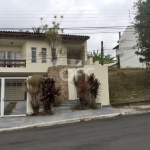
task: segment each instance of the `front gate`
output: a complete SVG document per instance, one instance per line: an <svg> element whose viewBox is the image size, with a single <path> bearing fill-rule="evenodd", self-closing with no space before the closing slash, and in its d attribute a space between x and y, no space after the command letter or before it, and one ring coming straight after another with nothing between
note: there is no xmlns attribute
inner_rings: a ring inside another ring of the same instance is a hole
<svg viewBox="0 0 150 150"><path fill-rule="evenodd" d="M16 115L18 116L25 115L27 111L27 95L25 91L25 81L28 79L25 77L3 77L5 78L0 78L0 89L1 103L0 101L1 109L1 116L9 115L16 116Z"/></svg>

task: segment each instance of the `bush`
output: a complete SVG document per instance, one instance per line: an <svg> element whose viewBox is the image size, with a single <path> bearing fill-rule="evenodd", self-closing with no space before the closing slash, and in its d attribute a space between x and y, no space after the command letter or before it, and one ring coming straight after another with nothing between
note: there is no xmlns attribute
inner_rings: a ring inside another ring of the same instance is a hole
<svg viewBox="0 0 150 150"><path fill-rule="evenodd" d="M90 108L94 108L95 110L96 106L96 100L99 93L98 90L99 90L100 82L96 79L94 74L89 75L89 76L86 74L82 72L81 72L80 76L76 77L74 77L74 84L77 90L77 95L79 99L80 103L82 106L81 108L85 107L86 109L86 107Z"/></svg>
<svg viewBox="0 0 150 150"><path fill-rule="evenodd" d="M25 85L25 88L27 92L29 95L29 97L32 109L33 109L33 115L37 115L39 113L40 103L42 89L43 77L44 76L38 75L34 75L28 79Z"/></svg>
<svg viewBox="0 0 150 150"><path fill-rule="evenodd" d="M56 103L56 99L60 94L60 88L56 88L55 86L55 82L53 78L49 77L47 78L45 78L42 86L42 97L41 101L43 105L44 112L47 114L51 114L52 112L51 107Z"/></svg>

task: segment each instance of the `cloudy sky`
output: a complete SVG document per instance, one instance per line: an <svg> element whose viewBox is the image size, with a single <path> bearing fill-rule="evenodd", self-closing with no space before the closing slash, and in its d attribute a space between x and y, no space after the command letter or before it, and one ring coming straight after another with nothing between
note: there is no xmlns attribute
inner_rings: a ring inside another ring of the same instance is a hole
<svg viewBox="0 0 150 150"><path fill-rule="evenodd" d="M100 49L100 45L101 41L104 41L105 54L110 54L115 55L115 52L111 49L117 44L116 42L118 39L118 32L122 32L125 30L126 26L130 25L133 21L134 16L133 11L133 4L138 0L0 0L0 31L9 28L13 28L8 30L14 30L14 28L20 29L23 28L30 28L34 26L41 26L40 18L43 17L43 24L47 24L52 27L53 16L56 15L58 16L57 20L59 23L60 19L59 16L63 15L64 17L61 23L61 27L65 29L63 33L68 34L87 35L90 36L90 40L88 40L88 51Z"/></svg>

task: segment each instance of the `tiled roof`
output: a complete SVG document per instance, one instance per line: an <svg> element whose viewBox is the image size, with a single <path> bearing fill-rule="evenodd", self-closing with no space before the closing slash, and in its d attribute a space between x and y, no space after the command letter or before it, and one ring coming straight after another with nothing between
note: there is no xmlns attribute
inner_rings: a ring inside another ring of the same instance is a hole
<svg viewBox="0 0 150 150"><path fill-rule="evenodd" d="M38 37L38 38L42 37L40 38L44 37L43 38L45 37L45 33L38 33L28 32L24 32L10 31L0 31L0 37L7 36L15 37L13 36L17 37L15 36L20 37L25 37L23 38L28 37L29 37L32 38L30 37L34 38ZM64 34L60 34L63 38L67 38L68 40L68 38L75 39L87 40L91 37L90 36L80 35L76 35Z"/></svg>

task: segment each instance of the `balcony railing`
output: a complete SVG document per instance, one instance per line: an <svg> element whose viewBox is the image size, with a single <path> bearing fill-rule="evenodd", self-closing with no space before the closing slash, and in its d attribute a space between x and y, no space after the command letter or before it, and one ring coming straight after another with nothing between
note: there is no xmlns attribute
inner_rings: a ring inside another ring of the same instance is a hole
<svg viewBox="0 0 150 150"><path fill-rule="evenodd" d="M5 59L0 59L0 67L26 67L26 60L21 60L17 59L19 60Z"/></svg>
<svg viewBox="0 0 150 150"><path fill-rule="evenodd" d="M77 66L82 66L82 60L71 59L67 59L67 63L68 65Z"/></svg>

